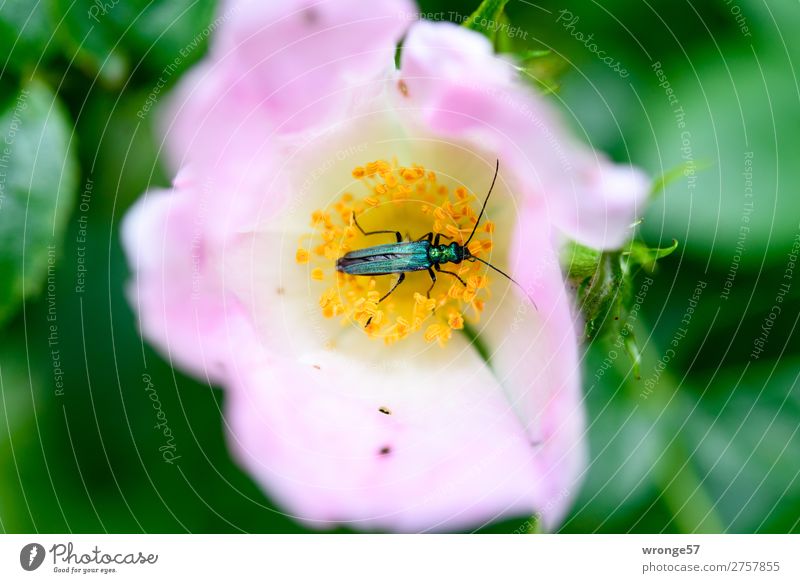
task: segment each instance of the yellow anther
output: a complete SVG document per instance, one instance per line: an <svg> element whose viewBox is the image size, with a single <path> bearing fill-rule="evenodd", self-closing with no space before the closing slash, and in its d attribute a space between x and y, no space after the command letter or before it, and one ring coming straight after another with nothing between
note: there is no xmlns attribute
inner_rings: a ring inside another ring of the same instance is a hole
<svg viewBox="0 0 800 583"><path fill-rule="evenodd" d="M383 177L387 187L392 188L396 187L398 183L397 179L393 173L389 172L384 172Z"/></svg>
<svg viewBox="0 0 800 583"><path fill-rule="evenodd" d="M445 226L445 230L449 236L455 239L460 237L460 232L457 228L452 225L447 225Z"/></svg>
<svg viewBox="0 0 800 583"><path fill-rule="evenodd" d="M478 240L474 240L467 246L471 254L476 255L480 254L482 252L483 248L482 242Z"/></svg>
<svg viewBox="0 0 800 583"><path fill-rule="evenodd" d="M469 303L474 300L476 296L477 290L468 286L464 290L461 298L464 302Z"/></svg>
<svg viewBox="0 0 800 583"><path fill-rule="evenodd" d="M455 299L459 299L463 297L464 287L459 283L461 282L456 282L451 285L448 291L448 297Z"/></svg>
<svg viewBox="0 0 800 583"><path fill-rule="evenodd" d="M397 281L396 277L388 276L367 277L347 274L336 270L336 261L350 251L392 242L391 233L397 231L413 240L428 232L445 236L444 240L462 245L477 221L477 209L473 207L474 198L466 187L439 183L437 174L417 164L401 165L394 159L370 161L352 170L352 177L364 180L325 208L311 212L312 231L299 241L296 256L298 263L312 263L309 273L312 281L328 282L319 297L320 310L326 319L338 318L342 324L355 326L372 338L380 338L387 347L414 335L443 346L451 339L453 330L463 330L467 319L477 320L491 291L485 267L477 262L464 261L460 264L443 266L469 283L466 287L450 276L441 275L436 286L430 289L430 299L424 294L431 283L421 274L409 274L406 282L383 301L379 301ZM487 235L494 231L494 225L487 221L474 236L469 247L474 254L484 253L492 247ZM370 230L390 231L383 237L365 237L354 224L353 217L360 215L369 208L369 217L362 225Z"/></svg>
<svg viewBox="0 0 800 583"><path fill-rule="evenodd" d="M427 342L437 341L440 346L444 347L450 339L452 334L451 329L447 326L438 323L436 324L432 324L425 330L424 337Z"/></svg>
<svg viewBox="0 0 800 583"><path fill-rule="evenodd" d="M448 324L451 329L459 330L464 328L464 320L462 315L458 312L453 311L448 314Z"/></svg>

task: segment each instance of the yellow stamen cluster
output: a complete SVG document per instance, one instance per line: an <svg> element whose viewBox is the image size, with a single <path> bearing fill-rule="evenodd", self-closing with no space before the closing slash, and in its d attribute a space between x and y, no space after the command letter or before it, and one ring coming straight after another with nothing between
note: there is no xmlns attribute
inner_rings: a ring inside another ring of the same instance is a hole
<svg viewBox="0 0 800 583"><path fill-rule="evenodd" d="M458 265L450 263L442 265L442 269L456 273L467 283L466 287L451 275L437 272L437 282L428 299L425 295L432 281L427 271L406 273L406 281L382 302L378 301L396 282L398 275L356 276L336 271L336 260L351 251L396 241L391 234L364 236L353 221L354 215L365 231L398 231L407 239L415 240L430 232L442 234L441 243L455 242L462 246L477 222L477 212L471 207L476 198L462 186L451 188L441 182L435 173L418 165L404 166L379 160L355 168L351 175L360 183L353 191L344 193L330 209L313 211L311 218L312 233L302 239L296 253L296 262L307 267L310 279L326 283L328 287L321 293L319 304L325 318L339 318L343 325L355 322L370 338L382 338L386 344L393 344L423 329L424 340L445 346L452 336L452 331L464 329L466 317L476 322L484 308L488 293L489 280L481 263L465 261ZM484 221L468 247L472 255L483 256L492 248L492 241L484 237L495 229L490 221Z"/></svg>

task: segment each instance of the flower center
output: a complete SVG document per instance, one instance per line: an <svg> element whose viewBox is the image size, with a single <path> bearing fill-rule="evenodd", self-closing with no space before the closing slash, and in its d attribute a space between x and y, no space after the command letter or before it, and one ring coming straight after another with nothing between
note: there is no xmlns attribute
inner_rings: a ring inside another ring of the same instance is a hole
<svg viewBox="0 0 800 583"><path fill-rule="evenodd" d="M358 182L352 192L345 192L329 209L313 211L311 218L312 232L302 238L296 254L297 263L309 266L310 278L325 286L318 304L325 318L339 318L344 326L355 322L370 337L392 344L421 331L426 341L445 346L455 330L464 329L465 320L477 322L489 295L489 280L480 263L468 260L470 254L479 258L492 248L493 222L483 221L467 246L468 254L462 251L477 222L478 214L472 207L475 197L463 186L456 187L420 165L404 166L380 160L355 168L351 174ZM397 245L396 231L406 244L398 255L388 248L367 250L380 245ZM357 250L358 261L341 262L337 270L337 260ZM343 266L358 263L360 274L346 273ZM398 272L385 275L377 274L390 268ZM402 273L404 281L393 289ZM440 247L433 245L438 236Z"/></svg>

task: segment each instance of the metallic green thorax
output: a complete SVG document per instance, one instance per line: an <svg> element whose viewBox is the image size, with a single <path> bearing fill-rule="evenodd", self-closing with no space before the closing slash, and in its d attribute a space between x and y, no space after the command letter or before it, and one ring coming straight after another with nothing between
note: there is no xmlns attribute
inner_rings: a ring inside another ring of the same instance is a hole
<svg viewBox="0 0 800 583"><path fill-rule="evenodd" d="M428 256L432 264L459 263L466 257L467 257L469 252L463 247L454 242L446 245L431 246L428 252Z"/></svg>

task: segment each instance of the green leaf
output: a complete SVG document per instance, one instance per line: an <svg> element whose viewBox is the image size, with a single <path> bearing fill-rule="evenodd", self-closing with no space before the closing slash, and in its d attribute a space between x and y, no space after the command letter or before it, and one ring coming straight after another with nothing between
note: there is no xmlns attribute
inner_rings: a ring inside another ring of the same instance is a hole
<svg viewBox="0 0 800 583"><path fill-rule="evenodd" d="M89 77L97 76L105 86L117 88L125 81L132 68L155 76L167 84L177 79L181 73L203 55L209 38L232 11L221 15L217 21L212 21L216 3L193 0L131 0L127 2L98 2L94 0L45 0L49 3L52 18L60 24L57 30L57 38L68 59L72 59Z"/></svg>
<svg viewBox="0 0 800 583"><path fill-rule="evenodd" d="M42 290L49 266L55 263L58 247L74 199L78 173L76 161L70 149L71 123L58 98L42 82L32 81L22 88L14 99L0 115L0 132L4 137L0 153L0 282L0 322L4 321L15 311L21 300Z"/></svg>
<svg viewBox="0 0 800 583"><path fill-rule="evenodd" d="M106 13L100 14L102 3L85 0L47 0L52 20L59 23L55 36L67 59L74 63L88 76L95 78L108 87L119 87L127 76L129 67L128 61L120 47L120 36L108 17L119 5L108 2L109 8Z"/></svg>
<svg viewBox="0 0 800 583"><path fill-rule="evenodd" d="M48 44L53 28L51 21L44 2L31 2L27 0L4 0L0 13L0 66L20 72L27 67L33 67L37 65L42 57L50 52Z"/></svg>
<svg viewBox="0 0 800 583"><path fill-rule="evenodd" d="M602 338L609 341L607 346L615 346L614 350L627 355L631 363L634 378L640 379L641 354L630 318L633 302L633 265L639 265L648 272L653 272L658 260L671 254L678 246L677 240L668 248L651 248L639 241L631 241L623 251L612 251L602 252L570 241L563 247L561 261L567 274L567 278L574 290L585 321L585 338L591 340Z"/></svg>
<svg viewBox="0 0 800 583"><path fill-rule="evenodd" d="M632 262L640 265L648 271L652 273L655 269L657 261L670 255L678 248L678 241L673 239L673 243L669 247L663 248L652 248L640 241L632 241L629 247L622 253Z"/></svg>
<svg viewBox="0 0 800 583"><path fill-rule="evenodd" d="M577 283L582 283L585 279L594 275L598 267L602 253L595 249L589 248L574 241L570 241L562 248L562 253L561 262L566 268L567 275L570 280Z"/></svg>
<svg viewBox="0 0 800 583"><path fill-rule="evenodd" d="M572 242L562 259L567 266L568 277L576 292L577 300L586 322L585 334L587 339L592 339L609 331L611 322L619 321L626 311L629 299L630 281L629 262L623 258L621 251L600 252Z"/></svg>
<svg viewBox="0 0 800 583"><path fill-rule="evenodd" d="M463 25L468 28L482 33L494 43L497 36L498 29L502 26L502 13L509 0L483 0L477 9L464 21Z"/></svg>
<svg viewBox="0 0 800 583"><path fill-rule="evenodd" d="M696 162L693 161L689 162L684 162L666 171L653 181L649 195L651 202L665 191L666 187L678 181L683 177L687 177L692 175L697 172L710 168L714 165L709 161L704 161Z"/></svg>
<svg viewBox="0 0 800 583"><path fill-rule="evenodd" d="M203 56L209 39L216 29L225 23L235 11L235 6L222 11L216 21L212 19L216 10L216 1L180 0L130 0L117 6L108 15L120 33L127 31L122 38L121 43L133 62L141 62L143 68L153 74L167 76L173 81L185 70Z"/></svg>
<svg viewBox="0 0 800 583"><path fill-rule="evenodd" d="M552 50L546 49L532 49L523 52L518 55L519 60L523 62L531 61L551 56L553 54Z"/></svg>
<svg viewBox="0 0 800 583"><path fill-rule="evenodd" d="M567 60L549 50L530 50L516 57L519 63L518 69L522 78L528 81L545 94L557 92L560 88L560 78L567 70Z"/></svg>
<svg viewBox="0 0 800 583"><path fill-rule="evenodd" d="M787 532L800 530L800 480L796 452L800 450L800 431L797 426L800 415L800 362L795 358L787 358L778 363L767 362L739 371L723 372L709 387L697 386L705 394L697 403L689 402L685 405L687 424L683 434L690 441L695 452L691 460L730 532Z"/></svg>

